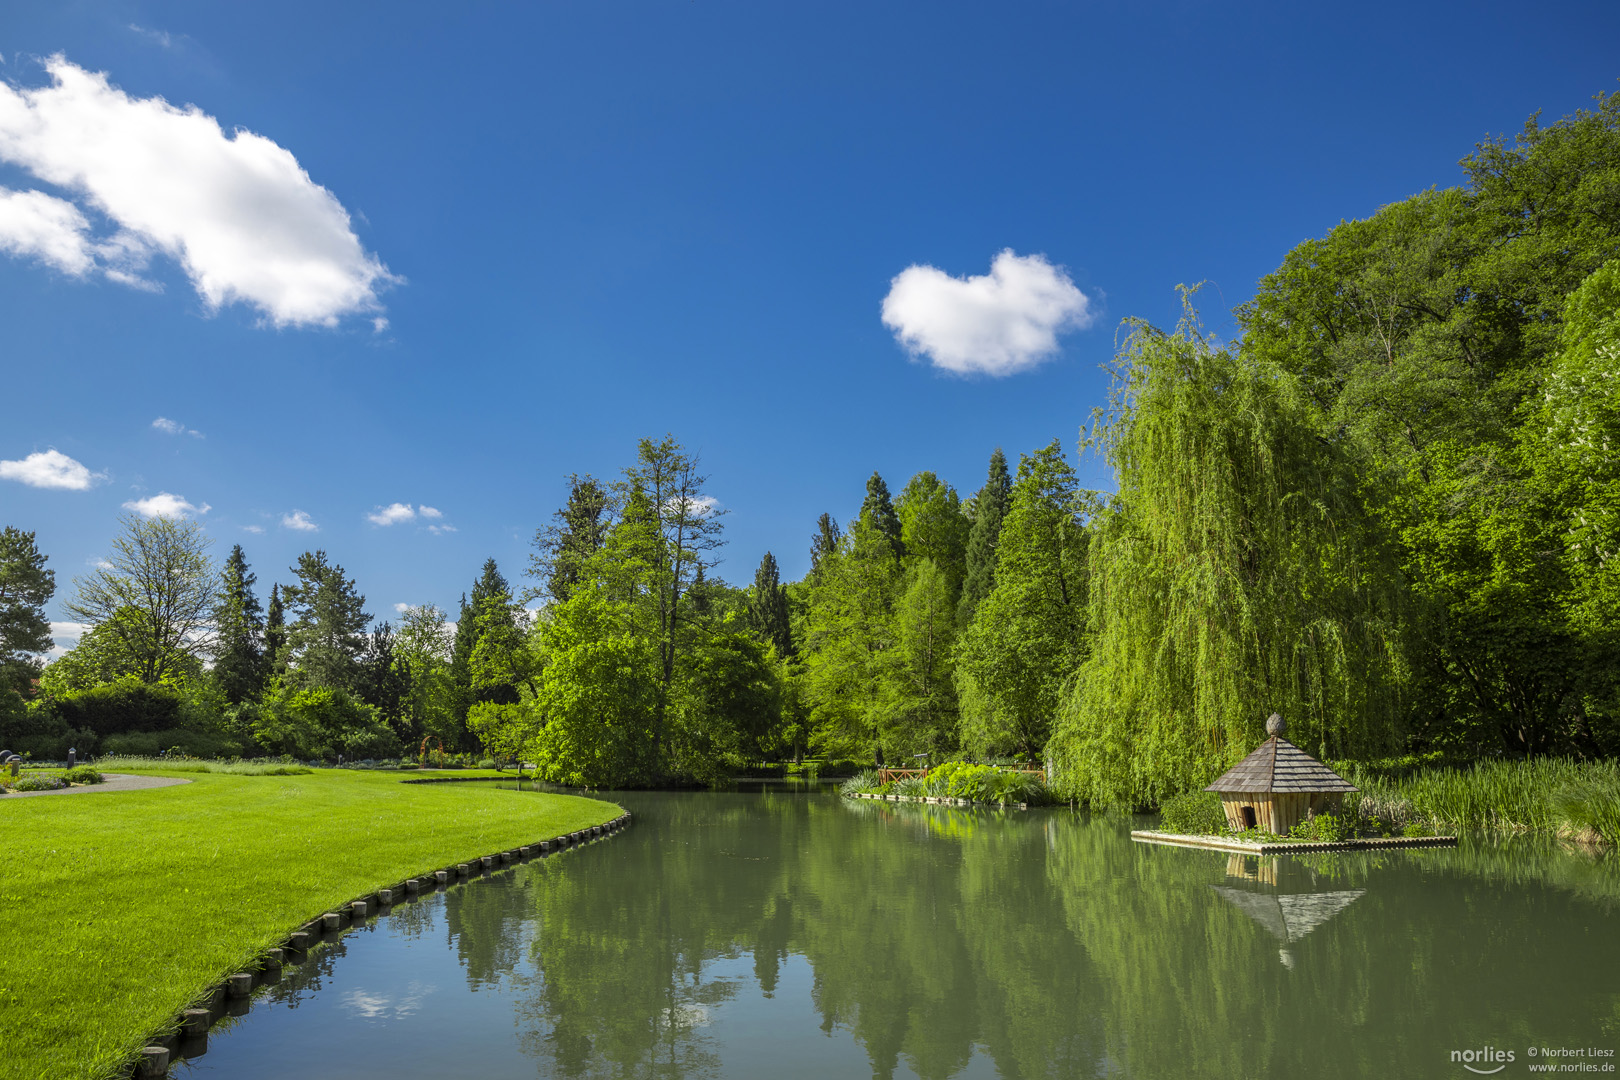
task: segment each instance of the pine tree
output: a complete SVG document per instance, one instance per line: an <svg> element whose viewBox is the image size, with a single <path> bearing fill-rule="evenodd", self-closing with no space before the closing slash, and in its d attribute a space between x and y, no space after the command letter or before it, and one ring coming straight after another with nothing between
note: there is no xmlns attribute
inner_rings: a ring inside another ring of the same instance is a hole
<svg viewBox="0 0 1620 1080"><path fill-rule="evenodd" d="M813 534L810 555L811 568L809 576L813 582L820 579L824 561L837 550L842 535L836 520L828 513L823 512L818 520L816 533Z"/></svg>
<svg viewBox="0 0 1620 1080"><path fill-rule="evenodd" d="M752 627L761 638L774 646L778 657L791 658L795 652L792 638L786 589L780 582L779 569L773 554L767 550L756 572L754 588L749 600L749 616Z"/></svg>
<svg viewBox="0 0 1620 1080"><path fill-rule="evenodd" d="M407 700L411 689L408 666L396 657L396 636L390 623L386 621L367 636L365 651L361 658L357 692L362 701L377 708L380 716L404 738L413 741L419 734L411 723Z"/></svg>
<svg viewBox="0 0 1620 1080"><path fill-rule="evenodd" d="M284 650L286 641L285 620L279 585L273 582L263 636L263 659L267 678L279 674L285 670Z"/></svg>
<svg viewBox="0 0 1620 1080"><path fill-rule="evenodd" d="M879 473L875 471L867 482L867 493L861 509L861 517L867 521L886 539L897 558L903 556L905 552L902 536L902 526L893 504L887 485Z"/></svg>
<svg viewBox="0 0 1620 1080"><path fill-rule="evenodd" d="M297 616L287 629L286 643L290 666L296 671L300 682L306 686L353 691L358 685L361 655L367 645L365 629L371 617L364 609L365 600L340 566L328 563L325 551L305 552L293 569L300 582L282 589L283 601Z"/></svg>
<svg viewBox="0 0 1620 1080"><path fill-rule="evenodd" d="M1012 483L1003 451L998 446L991 456L987 480L976 496L973 527L969 536L965 562L966 572L957 614L959 626L965 628L971 623L978 606L994 587L997 552L1001 527L1009 506Z"/></svg>
<svg viewBox="0 0 1620 1080"><path fill-rule="evenodd" d="M221 591L214 613L216 634L215 661L212 671L213 677L228 702L234 705L257 697L263 685L265 670L264 637L265 628L259 603L253 589L257 577L249 569L242 546L234 546L222 572Z"/></svg>
<svg viewBox="0 0 1620 1080"><path fill-rule="evenodd" d="M9 688L27 697L31 681L38 673L38 665L30 655L50 650L52 639L44 608L55 591L54 572L44 568L47 557L38 552L34 534L8 526L0 534L0 694Z"/></svg>
<svg viewBox="0 0 1620 1080"><path fill-rule="evenodd" d="M533 542L537 552L532 555L528 575L541 581L544 591L557 603L565 602L577 588L584 565L601 547L614 518L614 503L611 491L591 476L571 475L568 503L554 514L554 523L539 530Z"/></svg>
<svg viewBox="0 0 1620 1080"><path fill-rule="evenodd" d="M520 700L516 687L506 683L492 683L479 678L474 659L482 639L493 631L504 640L516 633L515 620L511 610L512 599L509 584L499 570L495 558L488 558L469 598L464 594L459 614L452 659L452 674L458 693L458 711L463 723L471 707L479 703L512 704Z"/></svg>

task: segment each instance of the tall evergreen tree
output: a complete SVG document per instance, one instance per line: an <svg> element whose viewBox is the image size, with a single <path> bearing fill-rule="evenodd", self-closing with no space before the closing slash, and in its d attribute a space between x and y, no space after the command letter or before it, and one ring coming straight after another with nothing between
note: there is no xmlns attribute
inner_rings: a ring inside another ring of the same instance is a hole
<svg viewBox="0 0 1620 1080"><path fill-rule="evenodd" d="M273 583L263 632L263 659L267 678L281 673L285 668L285 658L284 653L286 641L285 616L279 584Z"/></svg>
<svg viewBox="0 0 1620 1080"><path fill-rule="evenodd" d="M458 621L452 659L452 673L458 692L460 717L464 721L468 710L479 703L512 704L519 700L517 688L509 683L493 680L481 673L475 661L482 639L493 632L504 643L517 633L509 584L501 573L494 558L487 558L469 598L464 595Z"/></svg>
<svg viewBox="0 0 1620 1080"><path fill-rule="evenodd" d="M390 623L386 621L367 636L365 650L361 657L357 692L362 701L377 708L379 716L409 743L419 735L411 721L408 698L410 691L409 668L396 653L396 636Z"/></svg>
<svg viewBox="0 0 1620 1080"><path fill-rule="evenodd" d="M356 691L360 674L360 657L367 644L365 629L371 617L364 609L365 599L339 565L328 563L325 551L305 552L293 570L299 581L282 589L283 600L296 616L286 631L290 666L296 670L300 682L307 686Z"/></svg>
<svg viewBox="0 0 1620 1080"><path fill-rule="evenodd" d="M897 558L905 553L900 519L895 509L886 483L878 472L874 471L867 483L867 493L861 509L861 517L866 520L886 539Z"/></svg>
<svg viewBox="0 0 1620 1080"><path fill-rule="evenodd" d="M969 536L965 559L965 576L958 608L958 624L964 628L971 623L978 606L994 587L998 545L1002 524L1009 507L1012 481L1002 449L997 447L991 456L987 480L976 496L973 525Z"/></svg>
<svg viewBox="0 0 1620 1080"><path fill-rule="evenodd" d="M838 549L841 534L837 521L828 513L823 512L818 520L817 531L813 534L810 555L810 578L814 581L820 578L824 561Z"/></svg>
<svg viewBox="0 0 1620 1080"><path fill-rule="evenodd" d="M55 590L54 572L45 568L46 557L37 550L34 534L8 526L0 534L0 695L11 690L28 697L31 681L38 673L38 664L31 655L51 649L52 639L44 608Z"/></svg>
<svg viewBox="0 0 1620 1080"><path fill-rule="evenodd" d="M214 612L216 639L213 678L229 704L238 704L256 697L262 688L265 675L262 610L253 588L257 578L249 569L242 546L234 545L223 570L219 597Z"/></svg>
<svg viewBox="0 0 1620 1080"><path fill-rule="evenodd" d="M773 554L767 550L756 572L754 588L749 600L749 616L752 627L760 637L774 646L779 657L791 658L794 654L786 588L780 583L779 568Z"/></svg>
<svg viewBox="0 0 1620 1080"><path fill-rule="evenodd" d="M528 575L541 581L543 590L557 603L565 602L578 587L583 566L602 546L605 537L613 522L614 501L611 491L592 476L569 476L570 490L567 504L555 513L553 523L537 531Z"/></svg>

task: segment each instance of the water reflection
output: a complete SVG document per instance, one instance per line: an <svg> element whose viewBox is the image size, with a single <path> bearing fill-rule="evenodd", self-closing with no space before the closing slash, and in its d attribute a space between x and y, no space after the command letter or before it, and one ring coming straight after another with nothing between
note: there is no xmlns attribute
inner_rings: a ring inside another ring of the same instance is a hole
<svg viewBox="0 0 1620 1080"><path fill-rule="evenodd" d="M1620 880L1612 860L1577 860L1551 847L1472 843L1461 849L1254 859L1129 843L1128 824L1056 812L1011 813L878 803L772 790L747 793L616 796L638 819L626 834L427 898L313 953L194 1068L226 1075L428 1076L476 1048L480 1075L595 1077L845 1076L868 1071L877 1078L1446 1075L1450 1048L1568 1038L1570 1044L1613 1045L1620 1034L1620 942L1612 918Z"/></svg>
<svg viewBox="0 0 1620 1080"><path fill-rule="evenodd" d="M1316 885L1315 874L1290 874L1285 871L1293 865L1280 858L1264 858L1231 854L1227 860L1227 877L1256 884L1247 886L1211 885L1215 892L1247 915L1280 942L1279 960L1286 967L1292 969L1297 961L1288 947L1336 915L1365 893L1365 889L1319 890L1310 887Z"/></svg>

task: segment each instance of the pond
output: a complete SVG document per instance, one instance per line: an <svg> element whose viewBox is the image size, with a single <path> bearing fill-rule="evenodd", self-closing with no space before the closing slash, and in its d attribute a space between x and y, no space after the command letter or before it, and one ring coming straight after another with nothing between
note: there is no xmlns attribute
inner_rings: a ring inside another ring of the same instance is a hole
<svg viewBox="0 0 1620 1080"><path fill-rule="evenodd" d="M424 897L319 948L260 992L250 1011L215 1028L206 1053L178 1069L195 1077L854 1077L1277 1077L1466 1076L1453 1051L1487 1073L1513 1051L1512 1073L1525 1070L1530 1047L1613 1051L1620 1042L1620 865L1539 840L1469 837L1461 848L1262 859L1131 843L1128 822L1060 810L1002 811L843 800L830 792L768 787L761 792L616 794L636 823L615 837ZM1615 1057L1586 1056L1601 1071L1613 1071Z"/></svg>

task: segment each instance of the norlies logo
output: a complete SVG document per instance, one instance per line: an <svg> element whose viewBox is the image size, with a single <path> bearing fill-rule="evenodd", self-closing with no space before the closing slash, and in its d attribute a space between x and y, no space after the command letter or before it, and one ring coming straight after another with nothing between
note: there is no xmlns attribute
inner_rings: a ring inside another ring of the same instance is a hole
<svg viewBox="0 0 1620 1080"><path fill-rule="evenodd" d="M1451 1061L1461 1065L1471 1072L1482 1075L1489 1075L1501 1072L1507 1065L1515 1060L1515 1053L1510 1050L1501 1050L1488 1045L1479 1049L1451 1050ZM1494 1065L1494 1067L1476 1067L1476 1063L1482 1066Z"/></svg>

